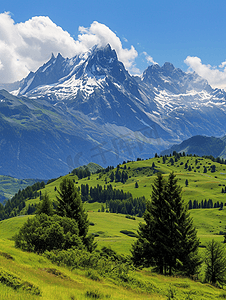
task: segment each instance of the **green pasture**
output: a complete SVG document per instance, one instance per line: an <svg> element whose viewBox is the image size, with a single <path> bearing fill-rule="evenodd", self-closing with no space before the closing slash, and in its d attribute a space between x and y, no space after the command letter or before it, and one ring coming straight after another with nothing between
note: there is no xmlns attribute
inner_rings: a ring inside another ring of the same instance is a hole
<svg viewBox="0 0 226 300"><path fill-rule="evenodd" d="M25 282L29 282L41 290L41 295L37 296L23 290L16 290L0 282L0 299L19 299L24 300L43 299L47 300L57 299L62 300L71 299L91 299L95 297L101 299L168 299L169 292L173 291L176 299L226 299L226 290L218 289L208 284L193 281L187 278L161 276L154 273L150 269L138 270L131 273L135 282L142 282L154 288L150 291L144 288L129 287L121 283L117 283L102 277L98 282L87 277L87 270L76 269L72 270L51 264L45 257L32 253L26 253L14 247L13 237L29 216L22 215L6 220L0 221L0 270L13 274ZM204 200L212 199L214 204L217 201L226 203L226 193L221 192L226 185L226 166L203 158L185 156L174 162L172 166L169 157L163 165L163 158L153 158L149 160L130 162L119 166L120 171L127 170L129 178L126 183L117 182L110 182L110 173L104 173L93 174L88 178L79 179L72 174L65 175L74 180L76 185L87 184L91 186L112 184L113 188L122 189L131 193L135 197L145 196L149 200L152 190L152 186L156 171L161 171L166 179L170 172L174 171L182 188L183 197L186 203L190 200ZM129 219L124 215L99 212L103 203L84 203L84 207L88 214L90 223L89 232L95 235L95 240L100 248L107 245L119 253L126 255L130 254L131 245L135 239L124 233L136 233L139 223L144 222L142 218ZM222 210L216 209L194 209L189 211L192 217L200 239L200 253L203 253L205 243L213 239L223 242L226 223L226 205ZM54 202L58 193L54 190L59 189L62 176L41 190L42 194L47 193ZM63 278L47 272L46 270L55 268L64 274ZM40 198L26 200L26 205L39 203ZM2 253L9 254L14 259L7 259ZM211 165L215 165L216 172L211 172ZM184 167L186 163L190 167L190 171ZM204 173L204 165L207 169L207 173ZM135 181L140 187L135 188ZM188 186L184 186L187 178Z"/></svg>
<svg viewBox="0 0 226 300"><path fill-rule="evenodd" d="M155 176L154 172L161 171L167 179L169 173L173 171L176 174L179 184L182 188L182 196L186 203L190 200L196 200L200 203L202 201L212 199L213 203L220 202L226 203L226 193L222 193L222 188L225 189L226 185L226 166L210 160L202 158L190 156L186 156L181 158L171 166L170 160L170 156L163 165L163 158L153 158L148 160L128 162L119 166L120 171L126 170L129 178L124 184L120 182L110 182L110 178L109 178L111 171L105 174L101 173L93 174L89 177L84 178L79 180L76 175L70 174L59 178L47 185L41 191L42 194L47 193L53 201L56 199L57 192L55 190L59 188L62 178L67 177L71 178L79 188L83 184L88 184L90 188L99 185L103 187L110 184L117 189L121 189L125 192L130 192L135 197L145 196L148 201L151 198L152 186ZM39 201L39 197L35 199L31 199L26 202L26 205L40 202ZM212 164L216 166L216 171L212 173L211 168ZM185 163L192 168L190 172L185 167ZM205 165L208 173L203 173ZM186 180L188 180L188 186L184 185ZM152 166L154 162L155 167L153 172ZM138 188L135 188L136 181L138 184ZM112 171L116 173L116 168ZM23 209L22 214L26 211Z"/></svg>
<svg viewBox="0 0 226 300"><path fill-rule="evenodd" d="M97 295L101 299L167 299L167 296L171 290L177 299L222 299L226 297L226 291L214 287L208 284L204 284L200 282L196 282L188 278L162 276L154 273L149 269L139 270L131 272L130 276L136 281L142 282L153 289L146 292L145 288L139 289L133 287L123 286L123 283L116 283L109 279L103 278L97 281L87 277L87 270L77 269L71 270L67 268L56 266L42 256L37 254L24 252L14 247L13 236L19 229L23 222L27 220L28 216L21 216L2 221L0 223L0 274L2 269L3 270L18 277L24 282L29 282L40 289L41 295L34 295L26 291L20 290L15 290L10 287L0 283L0 299L30 300L37 299L50 300L57 299L61 300L76 299L89 299L88 295ZM134 239L124 234L120 233L121 230L136 232L139 222L143 220L137 217L136 220L127 219L124 215L105 213L94 211L89 211L89 219L94 225L89 228L90 233L100 234L96 238L99 247L104 246L109 246L120 253L129 254L129 250ZM200 237L206 240L214 238L220 238L223 242L223 236L216 235L220 229L224 229L224 224L226 224L226 211L216 209L196 210L191 211L192 216ZM46 271L50 269L57 269L63 276L56 276ZM13 259L8 259L1 253L7 253Z"/></svg>
<svg viewBox="0 0 226 300"><path fill-rule="evenodd" d="M121 232L121 231L126 230L133 233L136 233L140 222L144 222L142 218L135 217L135 220L127 218L122 214L115 214L103 212L98 212L101 206L101 203L93 203L89 204L84 204L85 208L88 212L89 220L91 224L89 228L89 232L95 234L95 241L97 241L99 248L103 246L111 246L116 251L126 255L130 254L131 245L135 239ZM226 233L226 207L222 210L216 209L197 209L189 210L190 214L193 219L194 224L197 230L198 236L200 238L201 246L204 246L206 242L212 240L213 238L221 242L224 242L224 233ZM34 217L25 215L27 216L20 216L0 221L0 238L5 239L12 239L13 235L18 232L19 229L28 217Z"/></svg>

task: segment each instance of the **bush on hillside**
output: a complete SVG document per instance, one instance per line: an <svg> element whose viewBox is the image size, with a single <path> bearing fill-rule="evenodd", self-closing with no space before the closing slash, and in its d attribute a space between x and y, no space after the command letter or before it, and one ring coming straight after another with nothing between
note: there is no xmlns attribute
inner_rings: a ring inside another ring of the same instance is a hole
<svg viewBox="0 0 226 300"><path fill-rule="evenodd" d="M80 237L79 236L79 232L77 224L75 220L65 217L61 217L57 215L52 216L48 216L44 213L28 219L23 225L20 230L19 233L14 236L15 242L15 246L22 249L22 250L40 253L42 253L47 250L49 251L54 250L59 250L68 249L74 246L79 249L84 248Z"/></svg>

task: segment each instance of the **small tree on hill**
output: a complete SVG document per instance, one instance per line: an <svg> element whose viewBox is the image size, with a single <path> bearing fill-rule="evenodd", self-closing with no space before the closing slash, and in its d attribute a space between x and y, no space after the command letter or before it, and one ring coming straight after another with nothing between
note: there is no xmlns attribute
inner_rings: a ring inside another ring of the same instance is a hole
<svg viewBox="0 0 226 300"><path fill-rule="evenodd" d="M205 269L205 279L206 281L214 284L218 283L222 285L226 283L226 255L224 247L221 243L216 241L213 239L212 241L207 243L205 253L204 259Z"/></svg>
<svg viewBox="0 0 226 300"><path fill-rule="evenodd" d="M87 248L91 251L94 246L93 241L93 236L87 236L89 224L88 215L84 210L80 195L72 180L66 177L62 181L60 184L60 191L57 190L58 196L56 196L58 203L56 209L58 215L67 217L73 219L77 222L79 231L79 235L82 239Z"/></svg>
<svg viewBox="0 0 226 300"><path fill-rule="evenodd" d="M53 206L52 202L49 198L49 196L45 193L43 197L42 196L42 200L38 205L36 209L36 214L40 214L43 213L49 216L52 216L53 214Z"/></svg>

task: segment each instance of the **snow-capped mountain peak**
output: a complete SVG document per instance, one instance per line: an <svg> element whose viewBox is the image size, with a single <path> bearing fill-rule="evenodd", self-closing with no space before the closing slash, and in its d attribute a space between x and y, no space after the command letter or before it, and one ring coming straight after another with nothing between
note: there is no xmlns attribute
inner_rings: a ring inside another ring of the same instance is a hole
<svg viewBox="0 0 226 300"><path fill-rule="evenodd" d="M27 143L27 137L32 129L32 139L37 136L35 147L39 150L40 140L44 140L43 149L50 144L53 151L62 150L60 160L65 162L65 150L61 143L62 139L67 146L68 151L78 151L84 154L84 159L106 165L105 152L112 156L108 164L121 162L126 159L133 159L139 157L148 158L173 144L178 143L194 135L221 136L226 134L226 92L218 89L212 89L208 82L195 73L186 73L167 62L162 67L156 64L148 67L141 76L131 76L119 60L114 49L108 44L106 47L94 47L85 53L69 58L64 58L60 53L56 56L52 55L49 61L39 68L36 72L32 72L23 80L19 92L19 98L7 95L9 106L5 101L5 90L2 94L0 118L4 125L9 123L6 132L12 125L17 127L16 132L25 132L24 139ZM46 149L46 164L50 158L48 149ZM27 152L25 148L23 157L27 157ZM18 144L21 140L20 134L18 135ZM28 149L32 143L29 139ZM28 131L24 131L27 123ZM14 106L9 102L14 100ZM14 110L17 105L20 110ZM11 142L11 149L15 148ZM35 164L36 156L33 161ZM21 127L21 131L17 128Z"/></svg>
<svg viewBox="0 0 226 300"><path fill-rule="evenodd" d="M101 82L108 77L114 78L115 81L123 82L129 75L125 69L123 64L119 62L115 50L111 49L110 44L105 47L95 47L90 51L72 58L63 58L60 53L56 58L53 54L49 61L39 68L35 73L31 72L24 80L23 84L19 90L19 94L33 97L37 95L40 96L52 95L51 99L54 99L55 92L58 94L57 101L64 100L72 95L75 96L79 90L88 92L90 94L95 91L95 87L99 87Z"/></svg>

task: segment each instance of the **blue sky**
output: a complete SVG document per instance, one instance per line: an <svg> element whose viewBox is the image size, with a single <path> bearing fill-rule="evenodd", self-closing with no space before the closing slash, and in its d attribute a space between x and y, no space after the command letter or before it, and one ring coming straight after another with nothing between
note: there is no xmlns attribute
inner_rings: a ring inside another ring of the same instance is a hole
<svg viewBox="0 0 226 300"><path fill-rule="evenodd" d="M14 26L9 26L7 22L12 21L16 24L23 24L36 16L46 16L55 24L60 27L76 41L80 35L88 32L81 32L81 26L89 30L89 37L97 33L100 39L103 30L106 38L107 31L100 24L104 25L120 39L124 51L121 52L120 57L127 54L124 61L128 60L127 68L131 73L142 72L152 61L161 65L168 61L185 71L195 71L209 81L211 85L218 87L226 87L226 71L224 62L226 61L226 41L225 37L226 21L226 2L221 0L209 1L198 0L174 1L161 0L137 1L118 0L112 1L104 0L93 1L89 0L83 1L70 0L38 1L0 0L0 17L5 16L4 12L9 12L7 20L0 20L0 82L16 79L10 73L6 73L7 67L13 66L19 61L24 63L29 70L35 69L46 60L48 51L57 52L56 47L52 49L49 40L44 44L36 46L42 47L43 60L28 56L26 62L26 55L21 53L27 52L22 49L24 42L20 44L18 52L20 57L13 57L15 64L10 63L10 58L5 58L6 49L1 51L1 45L5 44L6 36L12 36L13 43L17 43L17 37L14 37ZM91 30L91 25L96 21L96 27L94 31ZM7 29L5 35L1 33L3 26ZM22 71L17 73L19 77L24 76ZM36 19L36 26L40 19ZM68 56L73 55L69 52ZM17 66L22 70L21 66Z"/></svg>

